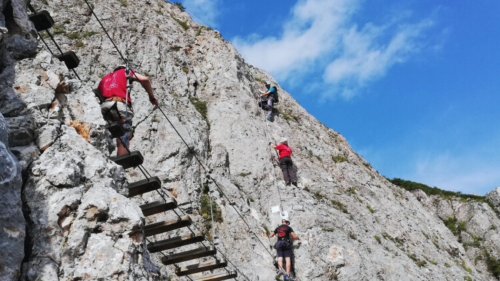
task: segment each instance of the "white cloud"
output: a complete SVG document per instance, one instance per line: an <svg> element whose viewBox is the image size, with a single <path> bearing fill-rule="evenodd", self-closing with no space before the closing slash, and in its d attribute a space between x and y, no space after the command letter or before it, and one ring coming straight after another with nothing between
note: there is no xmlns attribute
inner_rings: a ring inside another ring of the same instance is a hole
<svg viewBox="0 0 500 281"><path fill-rule="evenodd" d="M221 0L183 0L182 3L186 10L186 11L190 13L194 20L201 24L206 25L212 27L217 27L217 18L219 15L219 10L218 5Z"/></svg>
<svg viewBox="0 0 500 281"><path fill-rule="evenodd" d="M408 59L409 55L419 50L419 39L426 28L432 26L432 21L426 19L414 24L403 23L406 13L401 13L379 27L369 22L360 29L352 20L360 8L363 0L299 0L293 10L292 17L283 26L283 31L280 36L264 38L254 35L244 38L234 38L232 42L249 63L268 71L279 79L296 79L300 76L321 73L312 83L322 85L324 89L337 89L328 93L329 97L336 94L342 94L345 98L354 95L359 88L364 86L368 82L384 75L388 69L395 64L404 62Z"/></svg>

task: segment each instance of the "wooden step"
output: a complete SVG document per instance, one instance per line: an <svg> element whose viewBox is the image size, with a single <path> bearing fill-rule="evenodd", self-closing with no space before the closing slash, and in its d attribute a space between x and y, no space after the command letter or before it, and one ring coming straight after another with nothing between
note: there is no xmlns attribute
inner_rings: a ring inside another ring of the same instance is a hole
<svg viewBox="0 0 500 281"><path fill-rule="evenodd" d="M132 183L127 186L128 190L128 196L129 198L137 195L142 194L156 190L161 188L161 182L159 178L157 177L150 177L152 178L142 180Z"/></svg>
<svg viewBox="0 0 500 281"><path fill-rule="evenodd" d="M122 136L126 133L125 130L122 125L118 122L112 122L106 126L106 128L111 134L113 138L117 138Z"/></svg>
<svg viewBox="0 0 500 281"><path fill-rule="evenodd" d="M110 157L110 160L113 161L119 165L120 165L125 169L131 168L132 167L136 167L142 164L144 160L144 159L141 153L137 151L133 151L129 154L125 154L120 156L114 157Z"/></svg>
<svg viewBox="0 0 500 281"><path fill-rule="evenodd" d="M191 221L190 217L186 215L180 218L170 221L165 221L147 225L144 228L144 232L146 237L166 232L173 230L191 225Z"/></svg>
<svg viewBox="0 0 500 281"><path fill-rule="evenodd" d="M222 273L204 276L198 279L193 279L191 280L198 281L218 281L230 279L238 277L237 276L237 272L235 271L233 271L229 273Z"/></svg>
<svg viewBox="0 0 500 281"><path fill-rule="evenodd" d="M200 233L194 233L196 234L191 234L183 236L176 237L160 241L148 244L147 247L149 252L152 253L159 252L165 250L171 249L199 242L204 241L205 237Z"/></svg>
<svg viewBox="0 0 500 281"><path fill-rule="evenodd" d="M177 203L175 199L169 198L165 199L168 200L165 202L157 201L150 203L142 205L140 207L142 211L144 216L148 216L159 213L174 209L177 207Z"/></svg>
<svg viewBox="0 0 500 281"><path fill-rule="evenodd" d="M203 257L211 256L216 254L216 249L212 246L205 248L200 248L183 252L162 257L162 263L166 265L183 262Z"/></svg>
<svg viewBox="0 0 500 281"><path fill-rule="evenodd" d="M204 263L195 264L193 265L189 265L182 267L176 269L175 272L177 276L183 276L191 274L193 274L205 271L213 270L219 268L226 267L228 263L224 260L220 261L216 260L217 261L212 261Z"/></svg>
<svg viewBox="0 0 500 281"><path fill-rule="evenodd" d="M60 60L60 61L64 62L68 69L70 69L70 70L75 68L79 66L80 60L76 54L76 53L72 51L67 51L69 52L65 52L62 54L54 56Z"/></svg>
<svg viewBox="0 0 500 281"><path fill-rule="evenodd" d="M49 29L54 25L54 21L49 12L45 10L44 10L29 16L29 20L32 21L37 31L41 31Z"/></svg>

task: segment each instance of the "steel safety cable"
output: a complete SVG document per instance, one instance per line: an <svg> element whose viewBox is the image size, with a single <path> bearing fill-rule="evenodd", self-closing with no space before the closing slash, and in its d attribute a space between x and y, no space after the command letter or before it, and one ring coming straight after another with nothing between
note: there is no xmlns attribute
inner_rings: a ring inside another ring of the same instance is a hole
<svg viewBox="0 0 500 281"><path fill-rule="evenodd" d="M161 108L162 107L158 106L155 108L158 109L172 127L177 134L188 148L192 152L194 157L202 168L206 171L210 171L205 167L201 161L188 144L173 124L168 117ZM270 256L274 258L274 257L263 243L253 231L251 231L252 228L238 210L231 204L230 204L238 215L247 226L251 234L252 234L256 237L259 242L270 255ZM212 179L218 190L229 202L233 201L227 196L219 185L217 181L212 177L209 177Z"/></svg>

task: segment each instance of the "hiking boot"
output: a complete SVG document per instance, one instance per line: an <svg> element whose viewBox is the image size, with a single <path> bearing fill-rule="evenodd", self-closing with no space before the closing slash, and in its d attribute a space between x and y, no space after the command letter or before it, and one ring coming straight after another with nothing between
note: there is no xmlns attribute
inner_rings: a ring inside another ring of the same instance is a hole
<svg viewBox="0 0 500 281"><path fill-rule="evenodd" d="M288 275L285 275L285 279L283 280L288 281L292 280L291 279L291 277L290 279Z"/></svg>
<svg viewBox="0 0 500 281"><path fill-rule="evenodd" d="M282 275L285 275L286 277L286 274L284 270L282 269L280 269L277 274L275 278L276 280L280 280Z"/></svg>
<svg viewBox="0 0 500 281"><path fill-rule="evenodd" d="M297 182L295 181L293 181L292 184L297 187Z"/></svg>
<svg viewBox="0 0 500 281"><path fill-rule="evenodd" d="M285 182L286 186L289 186L290 184L290 182Z"/></svg>
<svg viewBox="0 0 500 281"><path fill-rule="evenodd" d="M273 121L271 120L272 118L271 117L267 117L266 120L269 121Z"/></svg>

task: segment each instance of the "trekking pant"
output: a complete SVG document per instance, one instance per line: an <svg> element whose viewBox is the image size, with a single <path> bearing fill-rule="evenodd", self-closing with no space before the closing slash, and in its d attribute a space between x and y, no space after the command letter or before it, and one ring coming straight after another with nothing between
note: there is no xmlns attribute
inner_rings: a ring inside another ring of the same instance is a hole
<svg viewBox="0 0 500 281"><path fill-rule="evenodd" d="M273 97L268 97L267 104L268 114L268 118L272 118L273 106L273 101L274 101Z"/></svg>
<svg viewBox="0 0 500 281"><path fill-rule="evenodd" d="M282 157L279 162L280 167L282 170L284 179L286 183L295 182L297 182L297 178L296 171L294 167L293 163L290 157Z"/></svg>
<svg viewBox="0 0 500 281"><path fill-rule="evenodd" d="M104 119L112 122L116 121L120 122L124 129L126 133L120 138L124 146L129 147L129 142L133 137L132 124L132 120L134 116L134 113L131 107L126 105L125 103L113 101L107 101L101 104L101 112L103 115Z"/></svg>

